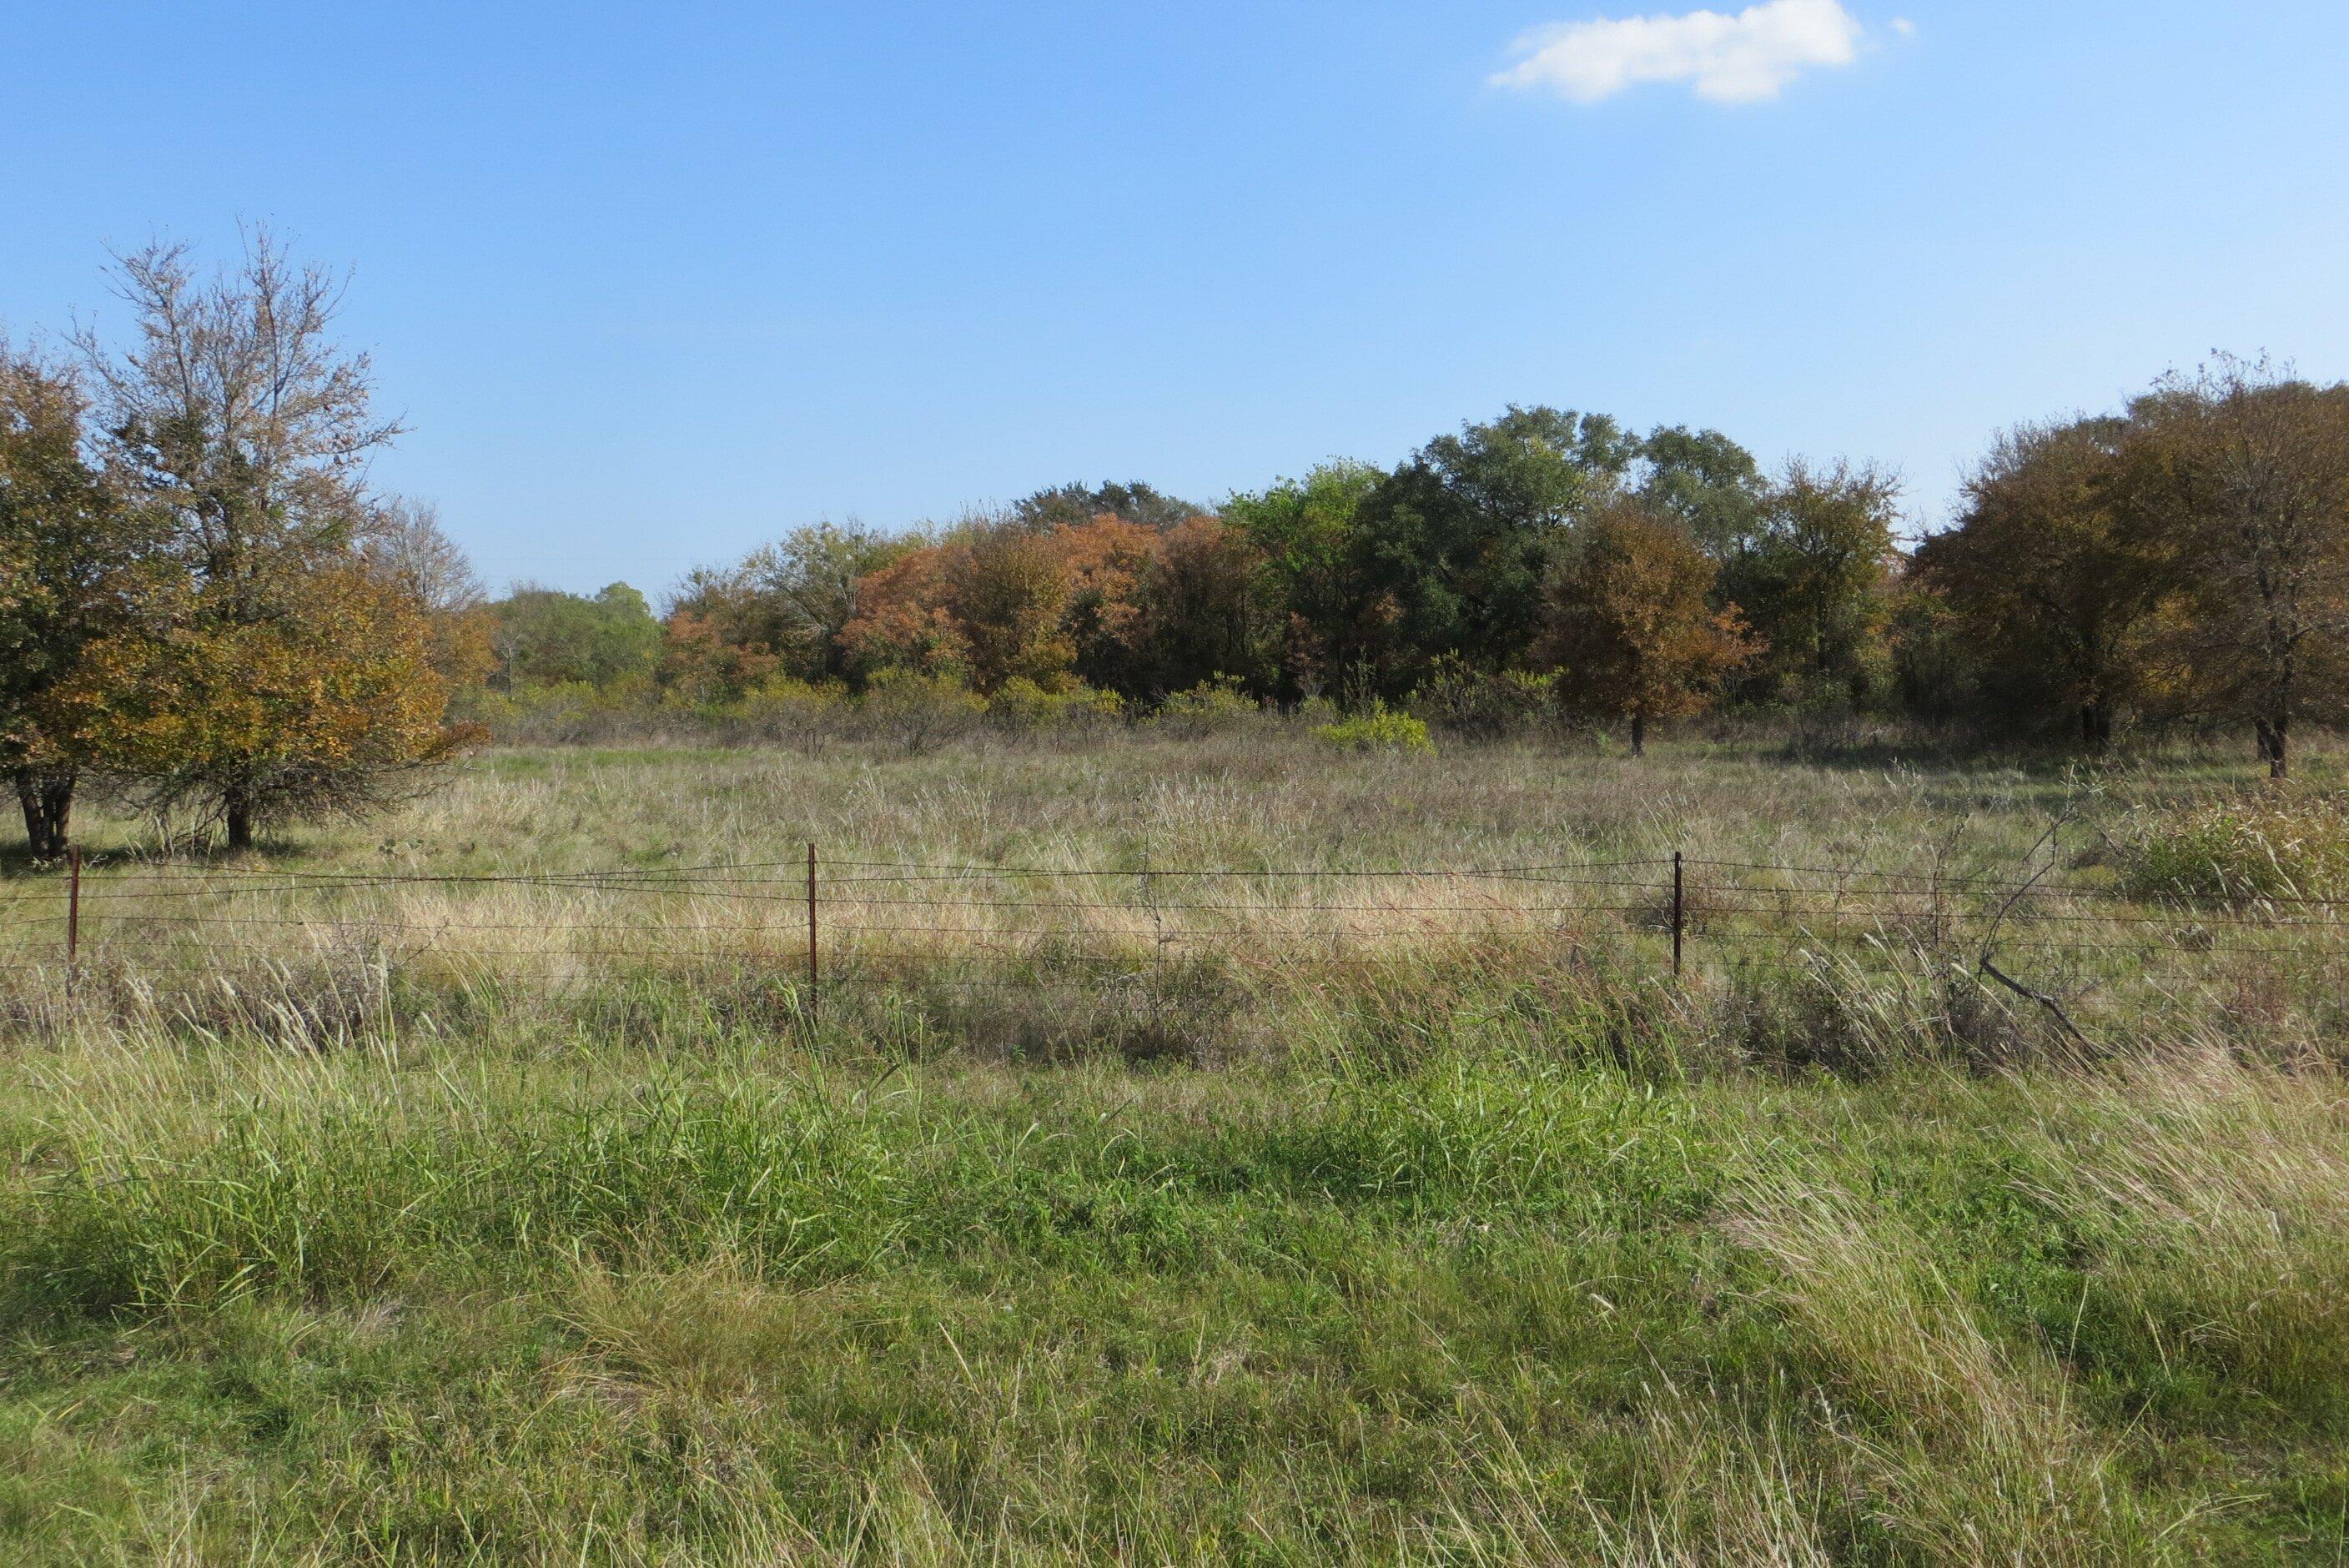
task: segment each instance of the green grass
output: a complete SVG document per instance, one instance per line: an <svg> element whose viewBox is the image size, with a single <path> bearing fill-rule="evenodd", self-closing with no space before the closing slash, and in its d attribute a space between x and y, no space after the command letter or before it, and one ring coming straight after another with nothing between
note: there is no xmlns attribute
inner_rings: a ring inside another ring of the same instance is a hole
<svg viewBox="0 0 2349 1568"><path fill-rule="evenodd" d="M787 970L719 963L565 977L296 963L214 989L0 995L0 1562L835 1562L2333 1563L2349 1555L2349 1122L2335 1014L2218 1018L2114 1020L2093 1062L2064 1050L2032 1009L1951 990L1946 976L1786 965L1670 981L1635 944L1563 954L1502 953L1268 988L1204 965L1150 978L1135 1001L1056 984L969 993L920 980L832 995L812 1018ZM776 859L814 818L831 835L993 858L1187 854L1381 863L1677 835L1764 860L1852 851L1897 865L1940 843L1980 864L2028 849L2061 770L1845 770L1736 752L1651 758L1322 758L1312 779L1208 745L1087 754L492 756L401 818L281 850L287 863L611 864L626 854ZM2229 788L2187 758L2106 781L2115 811Z"/></svg>
<svg viewBox="0 0 2349 1568"><path fill-rule="evenodd" d="M845 1037L798 1043L709 1028L681 996L670 1034L632 1048L510 1018L486 1035L305 1057L244 1042L75 1041L22 1059L7 1117L0 1532L11 1561L825 1558L1463 1559L2330 1559L2343 1547L2346 1119L2333 1089L2208 1059L2119 1077L1657 1079L1531 1042L1365 1076L1328 1062L1148 1071L1102 1062L1038 1072L957 1060L895 1069Z"/></svg>

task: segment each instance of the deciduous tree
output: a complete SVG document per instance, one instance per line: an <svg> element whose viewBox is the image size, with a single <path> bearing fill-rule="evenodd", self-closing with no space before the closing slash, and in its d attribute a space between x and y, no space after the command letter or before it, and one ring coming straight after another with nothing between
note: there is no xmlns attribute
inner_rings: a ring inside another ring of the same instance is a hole
<svg viewBox="0 0 2349 1568"><path fill-rule="evenodd" d="M1966 510L1956 528L1926 542L1918 554L1917 578L1943 595L1974 658L1980 682L2011 719L2053 711L2065 715L2085 744L2100 748L2111 740L2119 714L2147 698L2157 682L2157 634L2162 608L2180 587L2176 553L2131 506L2123 478L2128 421L2104 418L2019 428L2002 437L1966 483Z"/></svg>
<svg viewBox="0 0 2349 1568"><path fill-rule="evenodd" d="M1258 600L1277 609L1279 619L1277 656L1284 696L1316 694L1333 686L1341 673L1371 659L1386 621L1356 570L1361 549L1360 525L1362 504L1385 476L1373 465L1341 459L1319 465L1300 479L1283 480L1261 492L1235 496L1224 507L1225 521L1245 536L1262 562Z"/></svg>
<svg viewBox="0 0 2349 1568"><path fill-rule="evenodd" d="M2178 626L2179 654L2207 711L2247 721L2273 778L2289 773L2291 736L2300 718L2349 708L2349 385L2317 386L2270 363L2221 357L2192 377L2172 377L2133 407L2133 500L2180 553L2192 606Z"/></svg>
<svg viewBox="0 0 2349 1568"><path fill-rule="evenodd" d="M449 758L464 738L444 723L448 689L432 666L431 629L413 597L354 559L303 571L278 586L303 598L304 614L249 618L217 609L207 599L238 592L233 583L201 583L174 624L160 636L111 639L92 650L65 698L86 715L104 713L114 728L109 757L139 780L141 802L160 814L190 806L205 818L237 801L246 816L230 823L232 845L242 847L260 825L333 815L360 815L409 794L428 768Z"/></svg>
<svg viewBox="0 0 2349 1568"><path fill-rule="evenodd" d="M1215 517L1197 517L1166 530L1144 566L1134 590L1133 611L1124 634L1138 676L1127 695L1160 698L1226 676L1257 688L1266 684L1276 626L1261 593L1263 559L1247 535Z"/></svg>
<svg viewBox="0 0 2349 1568"><path fill-rule="evenodd" d="M991 692L1012 677L1023 677L1050 691L1065 683L1073 665L1077 649L1062 621L1071 593L1071 576L1061 543L1052 537L999 526L977 531L948 548L944 572L945 600L967 648L971 684L980 692Z"/></svg>
<svg viewBox="0 0 2349 1568"><path fill-rule="evenodd" d="M917 539L885 537L853 521L842 526L824 521L794 529L778 542L759 547L732 567L694 571L669 607L662 676L665 684L707 700L738 696L759 680L779 673L809 681L837 679L849 674L850 657L844 633L855 616L859 582L919 545Z"/></svg>
<svg viewBox="0 0 2349 1568"><path fill-rule="evenodd" d="M405 641L373 649L330 642L318 634L326 620L343 635L394 632L406 623L378 603L390 591L364 573L349 573L373 511L364 490L367 462L400 428L374 410L368 357L339 349L331 337L343 283L320 267L296 265L266 231L253 233L236 268L202 279L181 246L156 243L118 259L117 289L133 313L128 346L118 351L91 327L76 335L99 395L111 468L129 485L135 503L166 521L169 546L194 580L160 666L181 672L164 687L178 700L233 702L267 691L268 727L199 711L153 717L198 750L176 758L156 786L168 795L211 789L202 810L221 822L232 849L249 846L257 821L363 804L378 793L378 774L440 756L447 738L417 720L418 707L442 693L428 667L412 690L358 676L359 668L405 668ZM289 660L305 650L336 651L354 661L338 681L298 676ZM285 735L335 738L333 744L285 741ZM242 676L233 662L246 655L257 664ZM321 583L350 584L321 598Z"/></svg>
<svg viewBox="0 0 2349 1568"><path fill-rule="evenodd" d="M1652 510L1681 523L1717 560L1731 555L1758 531L1770 488L1753 453L1716 430L1660 426L1640 442L1635 472L1639 495Z"/></svg>
<svg viewBox="0 0 2349 1568"><path fill-rule="evenodd" d="M53 859L68 848L77 788L83 775L111 761L112 721L104 707L84 708L67 696L85 681L93 650L134 633L174 574L158 553L152 515L131 506L88 457L84 388L71 368L0 341L0 767L11 779L34 857Z"/></svg>
<svg viewBox="0 0 2349 1568"><path fill-rule="evenodd" d="M1491 669L1521 663L1536 634L1544 575L1577 522L1616 492L1639 454L1640 443L1609 417L1514 405L1500 418L1431 441L1364 498L1360 515L1355 570L1362 581L1360 600L1392 603L1394 644L1380 674L1381 684L1400 693L1447 654Z"/></svg>
<svg viewBox="0 0 2349 1568"><path fill-rule="evenodd" d="M1086 524L1104 516L1157 530L1171 527L1202 512L1202 509L1138 480L1126 483L1108 482L1096 486L1072 483L1034 492L1015 504L1009 518L1015 525L1040 531Z"/></svg>
<svg viewBox="0 0 2349 1568"><path fill-rule="evenodd" d="M1626 498L1607 505L1584 522L1571 549L1559 557L1546 583L1538 657L1558 672L1557 692L1566 707L1596 717L1628 718L1633 754L1642 753L1648 727L1652 720L1701 712L1716 699L1723 681L1760 652L1733 607L1717 611L1709 601L1718 567L1685 529Z"/></svg>
<svg viewBox="0 0 2349 1568"><path fill-rule="evenodd" d="M437 508L428 502L396 496L378 504L360 542L360 559L367 569L408 596L424 615L429 631L431 665L452 690L480 686L496 666L495 618L481 582L464 551L440 528Z"/></svg>
<svg viewBox="0 0 2349 1568"><path fill-rule="evenodd" d="M1745 694L1755 698L1805 699L1835 686L1855 700L1866 694L1870 655L1879 647L1896 551L1892 541L1899 492L1897 480L1872 468L1839 463L1819 468L1797 460L1765 496L1756 524L1723 561L1718 587L1721 603L1736 604L1767 650L1744 683Z"/></svg>
<svg viewBox="0 0 2349 1568"><path fill-rule="evenodd" d="M660 655L662 633L642 593L624 583L615 583L590 597L537 585L521 584L492 607L496 618L494 646L500 678L510 691L531 686L582 684L604 689L650 677Z"/></svg>

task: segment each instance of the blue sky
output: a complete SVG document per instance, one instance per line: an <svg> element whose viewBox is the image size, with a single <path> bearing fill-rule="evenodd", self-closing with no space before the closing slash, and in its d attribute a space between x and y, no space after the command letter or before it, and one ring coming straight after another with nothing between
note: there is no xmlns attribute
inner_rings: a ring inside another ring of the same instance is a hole
<svg viewBox="0 0 2349 1568"><path fill-rule="evenodd" d="M271 221L310 254L357 268L344 335L375 353L384 397L414 428L376 470L381 485L433 500L489 579L667 588L682 572L823 515L894 525L1073 479L1142 478L1206 501L1341 453L1390 463L1433 433L1521 400L1722 428L1774 462L1794 453L1876 458L1905 472L1919 521L1941 519L1963 466L1999 425L2116 400L2215 347L2275 353L2327 379L2349 375L2348 5L2044 0L1782 0L1768 15L1575 31L1575 24L1692 11L1678 0L1133 5L18 5L0 35L0 319L18 334L81 314L119 323L100 275L106 251L162 234L227 254L240 219Z"/></svg>

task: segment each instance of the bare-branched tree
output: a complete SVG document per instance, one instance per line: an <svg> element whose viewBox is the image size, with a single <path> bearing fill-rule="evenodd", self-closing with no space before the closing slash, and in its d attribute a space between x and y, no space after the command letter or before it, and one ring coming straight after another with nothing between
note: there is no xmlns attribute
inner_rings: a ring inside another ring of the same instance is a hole
<svg viewBox="0 0 2349 1568"><path fill-rule="evenodd" d="M489 603L485 590L466 552L442 530L435 505L404 497L390 497L375 508L367 521L359 553L372 572L407 593L423 611L437 615L458 615L481 609Z"/></svg>

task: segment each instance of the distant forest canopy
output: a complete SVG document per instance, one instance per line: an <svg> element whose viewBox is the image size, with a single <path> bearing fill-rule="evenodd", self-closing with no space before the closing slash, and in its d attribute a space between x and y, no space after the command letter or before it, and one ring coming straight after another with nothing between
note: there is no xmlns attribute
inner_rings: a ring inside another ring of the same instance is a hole
<svg viewBox="0 0 2349 1568"><path fill-rule="evenodd" d="M1340 459L1209 508L1175 500L1144 483L1057 487L1009 507L898 534L819 522L726 565L689 573L657 621L641 595L619 584L591 599L527 588L481 609L491 688L517 699L563 685L710 708L787 688L864 689L875 680L916 676L988 697L1009 690L1148 708L1209 688L1269 703L1401 704L1468 734L1539 711L1626 726L1636 744L1649 723L1713 707L1855 711L1976 724L1991 736L2104 747L2129 725L2240 726L2274 776L2286 774L2294 725L2337 720L2349 704L2349 387L2315 386L2266 363L2220 357L2195 375L2168 377L2119 413L2014 428L1974 467L1956 521L1904 551L1897 480L1868 463L1794 461L1774 475L1723 433L1669 426L1638 435L1609 417L1522 406L1433 439L1392 469Z"/></svg>
<svg viewBox="0 0 2349 1568"><path fill-rule="evenodd" d="M264 231L217 274L160 243L118 259L113 280L134 325L120 343L78 330L54 349L0 339L0 748L36 859L65 852L77 789L91 780L190 833L248 846L260 823L375 807L505 717L550 701L718 717L758 704L1121 717L1309 703L1373 720L1429 721L1457 736L1497 735L1546 719L1623 726L1636 751L1651 724L1715 707L1869 712L1976 724L1988 735L2104 746L2134 723L2240 726L2274 777L2287 774L2294 727L2341 717L2349 676L2349 387L2314 385L2270 362L2220 357L2193 376L2171 375L2116 413L2015 428L1979 461L1953 523L1904 552L1896 479L1867 462L1792 462L1774 474L1724 434L1669 425L1640 434L1608 416L1521 406L1433 438L1391 469L1341 459L1206 506L1138 482L1044 489L1010 506L896 533L823 522L794 529L734 563L692 570L658 609L626 583L586 596L525 585L492 601L427 504L369 490L367 460L401 432L373 408L369 363L331 340L341 281L291 260Z"/></svg>

